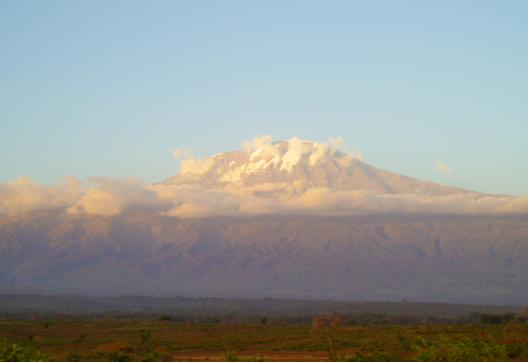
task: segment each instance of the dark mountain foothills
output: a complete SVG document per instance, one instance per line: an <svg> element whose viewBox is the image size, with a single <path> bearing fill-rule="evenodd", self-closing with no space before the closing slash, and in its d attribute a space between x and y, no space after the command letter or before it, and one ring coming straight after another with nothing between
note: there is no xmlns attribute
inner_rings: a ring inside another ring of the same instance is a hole
<svg viewBox="0 0 528 362"><path fill-rule="evenodd" d="M360 301L372 300L397 301L404 299L432 302L487 304L528 304L528 216L478 216L380 215L340 217L285 216L185 219L161 216L137 207L115 217L73 216L57 211L38 212L0 219L0 293L71 294L101 296L133 295L238 298L273 298Z"/></svg>
<svg viewBox="0 0 528 362"><path fill-rule="evenodd" d="M335 314L345 318L373 324L387 322L402 324L432 322L461 322L459 323L490 321L505 322L501 319L524 318L525 310L520 306L504 306L411 302L412 301L390 302L348 302L315 300L275 299L270 298L254 299L163 297L130 296L110 297L92 297L60 295L0 294L0 316L7 318L18 318L25 319L38 317L61 318L98 318L102 316L148 318L195 322L262 322L264 317L277 321L304 323L319 315Z"/></svg>

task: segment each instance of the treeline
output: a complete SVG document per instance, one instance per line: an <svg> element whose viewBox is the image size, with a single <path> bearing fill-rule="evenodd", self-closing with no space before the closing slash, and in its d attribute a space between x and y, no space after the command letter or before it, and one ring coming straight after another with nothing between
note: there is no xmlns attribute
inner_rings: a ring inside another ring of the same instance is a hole
<svg viewBox="0 0 528 362"><path fill-rule="evenodd" d="M208 315L164 314L137 313L131 314L108 313L104 314L76 315L45 314L4 314L0 315L0 319L7 320L40 320L44 322L56 320L99 320L104 319L134 321L144 321L153 320L163 322L200 324L242 324L267 325L310 325L319 315L275 315L271 316L265 315L226 314ZM528 318L511 313L501 314L487 314L473 313L463 316L448 318L442 318L432 315L426 317L410 315L398 315L378 313L364 313L360 314L351 314L339 315L339 325L373 326L378 325L423 325L432 324L483 325L506 324L513 321L521 323L528 323Z"/></svg>
<svg viewBox="0 0 528 362"><path fill-rule="evenodd" d="M52 296L5 294L0 296L0 318L13 319L50 319L61 318L74 319L78 318L89 319L109 318L140 319L153 319L162 318L176 322L206 323L309 324L314 317L326 313L334 313L340 315L342 324L372 325L393 324L400 325L450 323L460 324L477 323L491 324L496 323L505 323L514 319L522 321L528 316L521 306L497 306L410 302L353 302L274 299L270 298L246 300L241 299L197 298L176 297L166 298L129 296L108 298L100 297L64 296Z"/></svg>

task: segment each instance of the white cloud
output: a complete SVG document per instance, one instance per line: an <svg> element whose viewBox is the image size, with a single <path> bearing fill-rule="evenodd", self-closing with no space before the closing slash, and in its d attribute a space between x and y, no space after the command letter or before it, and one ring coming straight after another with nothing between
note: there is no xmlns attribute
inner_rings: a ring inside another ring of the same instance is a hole
<svg viewBox="0 0 528 362"><path fill-rule="evenodd" d="M171 154L175 159L179 160L183 160L191 158L193 158L192 151L191 149L187 148L186 149L180 148L174 148L172 149L171 150Z"/></svg>
<svg viewBox="0 0 528 362"><path fill-rule="evenodd" d="M329 138L328 140L328 144L331 148L335 150L340 151L348 155L354 159L362 160L364 159L364 155L359 151L358 150L350 149L347 145L345 141L342 137L338 137L334 138Z"/></svg>
<svg viewBox="0 0 528 362"><path fill-rule="evenodd" d="M10 215L23 213L37 210L62 208L75 202L81 196L81 188L80 183L75 177L67 177L62 184L54 186L42 186L28 178L21 177L7 183L0 183L0 214L6 214Z"/></svg>
<svg viewBox="0 0 528 362"><path fill-rule="evenodd" d="M257 149L259 149L263 147L272 143L272 136L268 135L262 135L256 137L252 140L244 142L242 145L242 149L247 152L251 152Z"/></svg>
<svg viewBox="0 0 528 362"><path fill-rule="evenodd" d="M295 190L295 185L285 184L271 184L235 189L208 189L196 186L155 184L151 185L144 184L136 180L116 180L100 178L90 179L91 187L83 189L76 179L71 178L61 185L52 187L40 186L28 179L18 179L8 184L0 184L0 213L11 215L46 209L60 209L71 215L96 215L108 217L118 215L130 207L136 205L150 208L153 212L169 216L186 217L201 217L218 215L244 216L266 214L349 215L375 213L482 214L509 214L528 213L528 197L521 198L486 196L470 193L463 193L446 195L404 194L389 194L368 190L336 191L325 187L317 188L309 188L300 193Z"/></svg>
<svg viewBox="0 0 528 362"><path fill-rule="evenodd" d="M200 174L207 171L212 165L212 160L208 159L202 159L204 160L194 158L193 154L191 149L173 148L171 150L171 154L175 159L180 160L181 164L181 173L183 174L187 173L192 174Z"/></svg>
<svg viewBox="0 0 528 362"><path fill-rule="evenodd" d="M448 175L452 173L452 170L448 165L441 161L438 161L435 167L437 170L445 175Z"/></svg>
<svg viewBox="0 0 528 362"><path fill-rule="evenodd" d="M461 191L435 195L420 193L391 194L362 189L338 191L325 187L310 187L308 182L303 179L292 182L270 179L266 182L250 185L200 186L196 184L146 184L136 179L110 179L98 177L89 179L83 186L77 178L69 177L62 184L54 186L41 186L27 178L19 178L8 183L0 183L0 214L16 215L38 210L57 209L71 215L97 215L107 217L118 215L133 206L147 207L157 214L179 217L203 217L215 215L242 216L264 214L356 215L368 213L495 214L528 213L528 198L499 197ZM343 139L334 139L324 143L311 142L293 138L285 142L272 142L271 136L261 136L243 145L247 153L237 155L259 165L282 165L288 170L302 159L312 166L328 155L334 155L342 167L347 167L355 159L354 155L340 153L337 148L344 148ZM182 173L202 173L210 169L214 162L213 157L202 160L192 158L190 150L175 150L172 155L182 160ZM442 162L443 173L450 169Z"/></svg>
<svg viewBox="0 0 528 362"><path fill-rule="evenodd" d="M147 189L141 181L134 179L110 179L98 177L89 179L94 186L85 190L80 198L72 205L65 210L69 214L85 214L105 216L114 216L119 214L131 205L138 205L151 208L159 207L163 205L162 200L160 200L154 192Z"/></svg>
<svg viewBox="0 0 528 362"><path fill-rule="evenodd" d="M341 137L338 137L334 138L329 138L328 141L328 145L333 148L337 150L342 150L340 149L346 150L346 144L343 138Z"/></svg>
<svg viewBox="0 0 528 362"><path fill-rule="evenodd" d="M282 157L281 161L282 161L281 169L285 169L290 171L299 161L303 155L307 154L311 154L314 147L312 142L308 142L297 137L293 137L288 140L288 147L286 153Z"/></svg>
<svg viewBox="0 0 528 362"><path fill-rule="evenodd" d="M197 159L192 158L181 161L181 174L201 174L209 170L213 164L213 160L209 158L205 159Z"/></svg>
<svg viewBox="0 0 528 362"><path fill-rule="evenodd" d="M114 216L120 214L123 209L123 203L118 196L107 191L96 189L88 189L82 198L77 203L66 210L67 214L79 214L83 213L95 215L108 216Z"/></svg>

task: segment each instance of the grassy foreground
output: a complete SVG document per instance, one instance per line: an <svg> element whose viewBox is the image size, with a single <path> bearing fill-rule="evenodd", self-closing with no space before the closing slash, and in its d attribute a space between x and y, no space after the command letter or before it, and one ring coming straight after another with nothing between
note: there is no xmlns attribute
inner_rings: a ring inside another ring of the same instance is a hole
<svg viewBox="0 0 528 362"><path fill-rule="evenodd" d="M89 320L0 320L0 361L233 361L350 361L354 362L377 361L528 361L528 324L516 321L495 325L445 325L441 324L405 326L386 325L380 326L358 326L350 325L313 327L309 325L249 324L202 324L178 323L168 320L102 319Z"/></svg>

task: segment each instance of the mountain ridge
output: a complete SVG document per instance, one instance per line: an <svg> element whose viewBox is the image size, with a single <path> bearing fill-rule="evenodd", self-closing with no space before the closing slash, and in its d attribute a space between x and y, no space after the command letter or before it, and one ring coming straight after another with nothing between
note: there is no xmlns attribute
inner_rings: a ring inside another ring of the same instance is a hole
<svg viewBox="0 0 528 362"><path fill-rule="evenodd" d="M24 221L3 222L0 226L1 243L0 256L0 285L2 290L22 292L109 295L135 294L156 295L181 295L203 297L332 299L339 300L395 300L408 299L433 302L480 303L492 304L525 303L528 291L523 287L528 281L528 216L500 216L369 215L341 217L295 216L219 217L188 219L154 215L146 210L134 210L112 218L42 213L26 217Z"/></svg>

